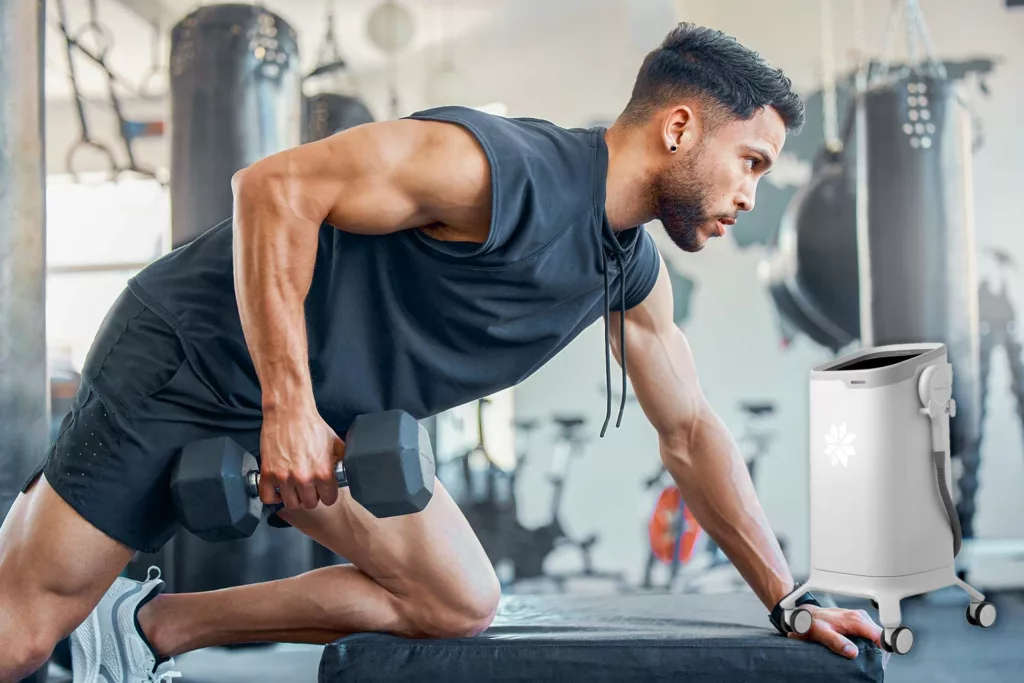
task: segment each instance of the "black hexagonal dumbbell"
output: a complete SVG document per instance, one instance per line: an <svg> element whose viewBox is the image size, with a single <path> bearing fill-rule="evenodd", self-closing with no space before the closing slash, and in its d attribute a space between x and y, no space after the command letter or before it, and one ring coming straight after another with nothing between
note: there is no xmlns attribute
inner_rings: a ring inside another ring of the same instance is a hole
<svg viewBox="0 0 1024 683"><path fill-rule="evenodd" d="M344 460L336 466L336 478L340 487L348 486L355 500L377 517L384 518L417 512L425 508L433 493L435 466L427 431L405 411L393 410L357 416L347 434ZM180 523L194 534L207 541L223 541L248 537L253 533L264 515L281 506L264 506L258 496L259 468L256 458L228 436L193 442L183 449L175 465L171 479L172 495Z"/></svg>

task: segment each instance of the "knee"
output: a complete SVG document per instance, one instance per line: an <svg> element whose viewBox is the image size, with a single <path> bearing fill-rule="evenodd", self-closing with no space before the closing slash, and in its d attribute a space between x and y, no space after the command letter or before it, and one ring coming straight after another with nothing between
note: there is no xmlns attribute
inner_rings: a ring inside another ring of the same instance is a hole
<svg viewBox="0 0 1024 683"><path fill-rule="evenodd" d="M483 594L465 598L455 603L442 603L426 606L416 616L414 627L419 637L445 639L474 637L485 631L491 624L496 614L500 593L496 590L493 594L483 595Z"/></svg>
<svg viewBox="0 0 1024 683"><path fill-rule="evenodd" d="M471 585L462 584L456 593L444 597L438 593L412 603L409 616L411 636L423 638L437 638L441 639L474 637L487 629L495 617L500 597L500 585L492 570L488 576L482 576Z"/></svg>

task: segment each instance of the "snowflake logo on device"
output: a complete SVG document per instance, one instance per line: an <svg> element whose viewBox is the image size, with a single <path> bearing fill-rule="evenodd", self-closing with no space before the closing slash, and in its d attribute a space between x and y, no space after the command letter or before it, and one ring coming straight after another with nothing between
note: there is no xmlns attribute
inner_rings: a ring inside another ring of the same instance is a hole
<svg viewBox="0 0 1024 683"><path fill-rule="evenodd" d="M825 435L827 446L824 453L829 457L833 467L840 463L844 467L848 467L849 457L855 455L855 451L852 445L856 435L847 431L847 426L845 422L837 426L833 423L830 432Z"/></svg>

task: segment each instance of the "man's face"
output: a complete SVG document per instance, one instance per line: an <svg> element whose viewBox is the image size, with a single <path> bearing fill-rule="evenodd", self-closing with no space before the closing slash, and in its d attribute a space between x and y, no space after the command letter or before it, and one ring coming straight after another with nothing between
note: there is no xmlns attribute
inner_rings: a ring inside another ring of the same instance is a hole
<svg viewBox="0 0 1024 683"><path fill-rule="evenodd" d="M749 120L730 120L721 124L684 153L677 153L656 178L653 189L657 216L673 241L687 252L699 252L711 237L724 236L727 227L735 222L739 211L750 211L754 207L757 182L771 167L785 142L785 124L774 108L768 107L761 110Z"/></svg>

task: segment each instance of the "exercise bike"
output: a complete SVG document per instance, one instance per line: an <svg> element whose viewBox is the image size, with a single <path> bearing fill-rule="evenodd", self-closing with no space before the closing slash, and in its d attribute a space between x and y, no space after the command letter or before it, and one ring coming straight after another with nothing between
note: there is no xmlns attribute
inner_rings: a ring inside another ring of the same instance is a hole
<svg viewBox="0 0 1024 683"><path fill-rule="evenodd" d="M504 468L495 462L487 449L483 415L489 400L482 399L477 402L477 443L445 464L440 475L472 527L494 567L506 592L533 592L544 589L544 584L553 585L558 592L565 592L569 581L576 579L601 579L624 585L623 573L597 571L594 567L591 551L598 541L597 533L578 540L566 533L561 514L564 489L571 460L581 456L584 443L579 430L586 421L573 415L552 418L559 429L548 479L553 488L549 522L528 529L518 521L517 481L529 457L531 436L540 426L538 420L519 420L514 424L523 444L512 467ZM549 572L544 569L545 560L553 551L565 547L576 548L583 568L573 572Z"/></svg>
<svg viewBox="0 0 1024 683"><path fill-rule="evenodd" d="M571 462L583 455L585 442L581 429L586 423L585 418L574 416L556 416L551 419L558 426L558 434L547 479L553 488L550 506L550 521L543 525L529 529L529 542L521 548L517 558L516 571L516 582L545 581L552 582L558 592L565 592L570 581L578 580L611 582L615 590L625 589L625 577L623 572L595 570L592 552L600 537L595 532L583 538L575 538L566 531L562 516L563 496ZM546 559L554 550L562 548L574 548L579 555L581 568L575 571L559 572L545 571L543 566ZM520 457L517 466L522 467L526 457Z"/></svg>

